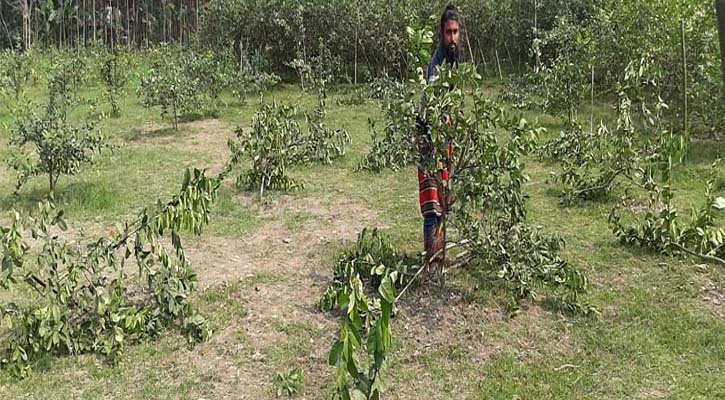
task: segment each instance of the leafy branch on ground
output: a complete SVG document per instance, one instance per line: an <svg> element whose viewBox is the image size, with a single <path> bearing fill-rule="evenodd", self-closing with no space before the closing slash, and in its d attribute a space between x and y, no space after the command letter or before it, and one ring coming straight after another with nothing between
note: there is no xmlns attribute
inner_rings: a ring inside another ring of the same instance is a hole
<svg viewBox="0 0 725 400"><path fill-rule="evenodd" d="M644 210L638 210L632 205L637 203L631 195L625 195L620 205L612 209L609 218L610 225L614 233L622 244L644 248L664 255L675 256L693 256L705 261L725 266L725 228L716 224L715 211L725 209L725 198L715 197L713 193L714 178L707 181L703 202L700 207L692 209L689 219L680 215L674 201L675 197L674 192L669 183L659 184L652 179L647 186L648 199ZM712 172L717 169L719 162L712 165Z"/></svg>
<svg viewBox="0 0 725 400"><path fill-rule="evenodd" d="M28 294L16 302L0 303L1 339L4 347L0 354L2 365L19 377L30 375L37 360L47 355L98 353L115 362L123 353L125 345L158 335L165 326L178 326L190 343L209 339L211 332L208 323L191 305L190 296L196 285L196 275L186 255L181 237L184 230L198 235L209 221L211 209L217 198L217 190L227 171L216 177L207 177L203 170L187 170L179 192L166 203L159 202L141 211L136 219L117 226L114 233L91 242L59 239L61 232L67 230L62 210L56 210L52 197L28 214L13 211L10 225L0 227L3 254L0 287L5 291L21 291ZM138 281L133 281L124 265L133 256L138 268Z"/></svg>
<svg viewBox="0 0 725 400"><path fill-rule="evenodd" d="M560 136L544 144L539 151L540 158L561 161L562 172L554 175L554 180L564 185L561 201L565 204L570 204L578 200L590 200L602 198L610 194L619 182L623 181L630 186L642 186L648 169L652 163L662 159L672 159L685 152L690 138L685 134L676 135L665 126L662 114L669 107L658 97L652 111L649 107L645 92L656 86L656 80L650 77L649 64L644 60L630 63L626 70L624 83L618 86L617 119L615 127L611 128L601 121L595 132L584 131L577 123L567 124ZM638 124L633 117L634 106L633 97L644 118L643 123ZM647 136L648 131L655 132Z"/></svg>
<svg viewBox="0 0 725 400"><path fill-rule="evenodd" d="M396 287L402 286L410 276L410 272L416 268L414 260L399 253L377 229L370 231L366 229L359 234L355 247L343 254L335 268L333 285L328 288L320 302L320 309L327 311L337 308L345 313L341 331L329 354L328 363L336 368L335 379L335 399L380 399L383 383L382 374L390 351L392 336L391 316L394 311L396 300Z"/></svg>

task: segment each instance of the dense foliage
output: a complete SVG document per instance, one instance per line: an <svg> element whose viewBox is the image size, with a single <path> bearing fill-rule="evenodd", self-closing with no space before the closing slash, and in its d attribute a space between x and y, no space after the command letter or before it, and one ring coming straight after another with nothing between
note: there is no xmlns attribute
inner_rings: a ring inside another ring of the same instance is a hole
<svg viewBox="0 0 725 400"><path fill-rule="evenodd" d="M35 110L31 110L28 114L19 117L10 133L10 145L15 147L9 159L10 166L19 173L16 190L20 189L30 177L47 174L50 193L54 190L61 175L75 175L82 165L91 163L93 154L109 147L106 139L97 130L93 121L82 124L71 123L67 118L66 113L61 111L51 103L46 110L39 113ZM26 148L30 147L29 153Z"/></svg>
<svg viewBox="0 0 725 400"><path fill-rule="evenodd" d="M129 64L123 55L116 51L113 51L101 57L101 63L99 69L99 73L101 81L104 85L104 96L111 107L111 116L116 117L120 115L119 99L125 94L124 89L128 80L129 72Z"/></svg>
<svg viewBox="0 0 725 400"><path fill-rule="evenodd" d="M85 237L78 240L59 238L59 232L67 230L62 212L56 209L52 201L41 202L31 214L12 212L10 225L0 227L3 253L0 287L5 291L24 290L31 294L26 300L15 302L4 301L0 308L2 327L0 334L4 348L0 354L2 365L18 376L26 376L32 373L33 364L45 355L81 354L91 352L105 355L114 361L120 356L127 344L157 335L163 327L177 324L190 341L206 340L211 333L206 320L195 312L188 298L196 285L196 275L186 256L180 235L183 230L199 234L208 221L211 208L216 199L216 191L223 176L209 178L201 170L187 170L180 191L167 203L160 202L143 210L136 219L120 225L117 231L108 236L84 244ZM126 260L133 256L138 267L138 280L134 281L124 267ZM172 251L168 251L166 241L161 238L170 238Z"/></svg>
<svg viewBox="0 0 725 400"><path fill-rule="evenodd" d="M159 106L161 110L161 117L164 118L170 115L173 123L174 129L178 130L178 124L181 117L186 114L197 111L201 108L201 98L195 86L194 78L186 74L181 52L167 47L156 53L150 69L142 79L137 94L142 97L144 106L149 107Z"/></svg>
<svg viewBox="0 0 725 400"><path fill-rule="evenodd" d="M519 116L510 114L501 106L488 99L477 90L477 81L481 78L466 64L457 69L441 68L439 79L426 89L428 100L426 107L431 136L420 138L423 142L419 164L428 176L436 178L442 211L441 225L445 230L449 221L457 238L456 245L463 249L455 261L459 265L478 269L490 278L497 278L512 289L514 307L519 299L536 296L537 290L544 289L555 295L563 307L570 310L588 312L590 307L580 297L588 291L588 281L582 273L559 257L558 252L563 243L556 235L544 235L539 228L529 227L526 222L524 183L528 180L521 158L533 150L536 138L543 132ZM444 180L441 165L448 169L448 179ZM472 109L463 110L468 98L473 105ZM501 130L507 132L506 136L499 135Z"/></svg>
<svg viewBox="0 0 725 400"><path fill-rule="evenodd" d="M258 189L261 197L266 189L282 190L287 191L303 187L303 183L288 176L288 167L297 164L322 163L330 164L334 159L344 155L346 146L350 144L350 136L346 131L329 129L324 122L324 99L320 96L318 105L312 116L306 115L308 130L303 131L296 119L297 107L279 104L275 101L270 104L263 104L253 117L251 133L241 128L236 130L236 138L229 141L232 157L238 160L245 157L251 159L251 169L241 174L237 179L237 184L248 189Z"/></svg>
<svg viewBox="0 0 725 400"><path fill-rule="evenodd" d="M396 288L409 281L413 270L422 268L415 266L416 260L403 256L389 243L389 239L380 233L377 229L370 231L366 229L359 234L356 245L341 256L334 270L334 283L325 293L320 302L320 309L330 311L336 308L346 313L340 333L329 354L329 364L336 367L335 380L335 399L380 399L382 390L382 375L390 350L392 338L391 316L394 311L396 300ZM361 359L361 354L370 355L365 359Z"/></svg>
<svg viewBox="0 0 725 400"><path fill-rule="evenodd" d="M16 100L19 100L20 96L24 90L31 73L30 56L18 50L10 49L5 49L0 55L0 86L1 90L13 93Z"/></svg>

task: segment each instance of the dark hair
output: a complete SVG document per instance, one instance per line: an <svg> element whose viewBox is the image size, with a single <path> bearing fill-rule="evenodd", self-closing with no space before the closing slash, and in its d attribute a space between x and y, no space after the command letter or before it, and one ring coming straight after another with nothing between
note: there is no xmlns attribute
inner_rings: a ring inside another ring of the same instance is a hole
<svg viewBox="0 0 725 400"><path fill-rule="evenodd" d="M445 8L441 16L440 25L440 32L442 37L445 25L449 21L455 21L460 23L458 11L457 7L452 4L448 4Z"/></svg>

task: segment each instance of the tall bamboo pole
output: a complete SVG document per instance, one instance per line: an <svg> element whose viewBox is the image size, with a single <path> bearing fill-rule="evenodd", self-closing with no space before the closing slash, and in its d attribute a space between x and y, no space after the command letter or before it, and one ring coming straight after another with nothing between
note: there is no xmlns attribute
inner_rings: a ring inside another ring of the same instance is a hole
<svg viewBox="0 0 725 400"><path fill-rule="evenodd" d="M534 32L534 38L538 40L538 4L537 0L534 0ZM537 71L539 70L540 66L540 62L539 51L537 50L535 54L536 60L535 59Z"/></svg>
<svg viewBox="0 0 725 400"><path fill-rule="evenodd" d="M462 16L461 17L461 18L463 25L465 35L468 49L469 49L470 62L475 66L475 60L473 52L469 38L467 26Z"/></svg>
<svg viewBox="0 0 725 400"><path fill-rule="evenodd" d="M3 8L0 4L0 21L2 24L9 43L11 48L15 48L13 41L13 39L10 33L4 18L3 11L2 12Z"/></svg>

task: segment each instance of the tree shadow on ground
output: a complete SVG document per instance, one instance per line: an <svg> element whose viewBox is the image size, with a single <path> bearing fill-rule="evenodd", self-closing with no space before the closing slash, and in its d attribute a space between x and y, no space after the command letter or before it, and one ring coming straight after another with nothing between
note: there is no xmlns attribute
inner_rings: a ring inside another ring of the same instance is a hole
<svg viewBox="0 0 725 400"><path fill-rule="evenodd" d="M181 137L185 133L182 127L178 130L174 129L173 125L151 130L140 129L136 128L131 130L125 137L126 141L137 142L141 142L150 140L169 139L167 138Z"/></svg>
<svg viewBox="0 0 725 400"><path fill-rule="evenodd" d="M99 212L112 206L118 195L112 188L97 182L88 182L84 181L71 183L63 185L61 179L61 184L57 187L53 196L54 202L59 208L63 208L74 205L79 205L90 208ZM0 198L0 211L7 211L14 209L20 211L30 211L39 203L49 198L49 189L45 186L22 190L17 193L9 193Z"/></svg>

